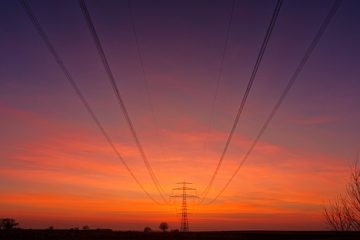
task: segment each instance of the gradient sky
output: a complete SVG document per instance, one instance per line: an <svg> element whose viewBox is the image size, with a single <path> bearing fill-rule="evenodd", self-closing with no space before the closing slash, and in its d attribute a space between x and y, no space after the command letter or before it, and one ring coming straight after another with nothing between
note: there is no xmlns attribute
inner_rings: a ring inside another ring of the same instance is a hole
<svg viewBox="0 0 360 240"><path fill-rule="evenodd" d="M211 106L226 36L226 29L231 10L231 1L133 1L133 14L144 62L148 91L140 67L127 1L89 1L87 4L127 107L153 168L165 190L170 194L176 182L186 179L201 192L207 184L219 158L249 77L276 1L239 1L236 8L218 96L212 115ZM0 6L0 216L17 218L22 227L43 228L52 225L56 228L86 225L118 229L143 229L146 225L156 229L160 221L168 221L172 228L178 228L178 201L162 207L150 201L129 175L103 138L45 46L17 1L3 0ZM303 230L325 229L322 211L325 204L343 190L348 176L349 165L360 149L360 79L360 27L360 3L356 0L344 0L338 12L281 108L252 154L230 186L218 201L211 205L191 206L190 225L191 230L269 229ZM77 1L49 1L31 0L30 4L46 32L132 170L154 197L159 198L135 146L98 56ZM213 188L208 196L213 197L224 184L237 165L292 74L333 1L285 1L236 133Z"/></svg>

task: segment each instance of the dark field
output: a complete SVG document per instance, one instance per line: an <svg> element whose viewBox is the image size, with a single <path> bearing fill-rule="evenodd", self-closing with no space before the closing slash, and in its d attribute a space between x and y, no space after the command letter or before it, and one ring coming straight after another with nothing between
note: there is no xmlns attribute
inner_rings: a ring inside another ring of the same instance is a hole
<svg viewBox="0 0 360 240"><path fill-rule="evenodd" d="M333 239L342 240L360 240L360 232L343 232L317 231L306 232L302 231L235 231L213 232L192 232L188 233L170 232L153 232L149 233L130 231L126 232L122 231L100 230L29 230L17 229L10 231L0 231L0 239L3 240L31 239L48 240L66 240L70 239L77 240L108 240L117 239L121 240L134 239L196 239L236 239L253 240L257 239L282 240L309 240L318 239L329 240Z"/></svg>

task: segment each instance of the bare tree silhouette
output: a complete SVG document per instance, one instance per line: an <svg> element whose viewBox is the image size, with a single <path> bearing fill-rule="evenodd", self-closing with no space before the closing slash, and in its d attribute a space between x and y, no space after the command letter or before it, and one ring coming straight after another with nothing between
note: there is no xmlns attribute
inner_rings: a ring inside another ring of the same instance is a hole
<svg viewBox="0 0 360 240"><path fill-rule="evenodd" d="M164 222L162 222L161 224L160 222L159 229L161 229L164 233L169 227L168 223Z"/></svg>
<svg viewBox="0 0 360 240"><path fill-rule="evenodd" d="M9 230L13 229L16 226L20 224L18 223L13 219L11 218L3 218L2 220L1 218L0 225L0 229Z"/></svg>
<svg viewBox="0 0 360 240"><path fill-rule="evenodd" d="M359 158L358 156L351 168L350 180L347 186L346 190L344 194L338 196L338 198L333 201L330 201L330 203L324 210L324 215L327 223L330 228L336 231L360 231L360 173Z"/></svg>

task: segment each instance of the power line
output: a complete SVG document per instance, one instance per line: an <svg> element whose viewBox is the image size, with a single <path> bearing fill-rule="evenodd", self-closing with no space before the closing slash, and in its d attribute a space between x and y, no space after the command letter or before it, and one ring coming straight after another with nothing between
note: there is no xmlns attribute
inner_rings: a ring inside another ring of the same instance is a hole
<svg viewBox="0 0 360 240"><path fill-rule="evenodd" d="M277 19L282 5L283 0L278 0L271 19L270 23L268 27L264 38L255 64L244 94L239 108L233 124L231 130L229 134L224 148L220 158L213 174L209 182L204 191L204 193L200 202L201 203L203 202L210 190L216 177L227 152L229 146L241 115L243 111L245 105L249 94L256 76L259 67L261 62L271 35Z"/></svg>
<svg viewBox="0 0 360 240"><path fill-rule="evenodd" d="M81 101L95 123L116 155L120 160L126 169L144 193L153 201L158 204L161 204L157 200L153 198L137 178L133 172L129 167L126 162L123 158L110 138L103 126L90 106L88 102L70 73L67 68L64 64L60 56L57 52L37 18L33 12L29 4L26 0L19 0L20 3L31 21L37 32L40 36L53 57L60 68L66 77L68 81Z"/></svg>
<svg viewBox="0 0 360 240"><path fill-rule="evenodd" d="M79 4L87 24L92 37L96 46L97 50L110 82L121 109L135 141L137 147L147 169L156 188L164 202L168 202L167 201L163 194L161 190L162 188L148 160L144 150L136 133L135 128L130 118L129 114L127 110L124 102L122 98L109 64L104 51L100 40L96 31L96 29L91 19L91 17L87 8L84 0L79 0Z"/></svg>
<svg viewBox="0 0 360 240"><path fill-rule="evenodd" d="M161 137L160 136L159 126L158 121L156 117L154 106L152 99L149 83L145 69L144 59L143 56L136 27L134 20L133 8L132 7L131 0L128 0L129 13L130 13L131 28L133 33L134 38L136 47L136 51L138 56L139 63L143 78L145 84L145 88L147 95L148 101L150 108L151 113L153 118L157 136ZM165 194L163 195L168 195L163 189L161 185L159 184L159 185L160 190Z"/></svg>
<svg viewBox="0 0 360 240"><path fill-rule="evenodd" d="M239 165L233 174L225 185L216 196L215 198L211 200L208 204L210 204L217 200L225 190L230 184L249 156L255 147L260 138L265 131L274 116L291 88L308 60L316 47L325 31L339 8L341 4L342 0L335 0L330 10L325 18L321 24L319 29L314 38L308 47L303 57L300 62L295 71L289 80L284 90L269 115L249 149L244 156Z"/></svg>
<svg viewBox="0 0 360 240"><path fill-rule="evenodd" d="M206 152L207 148L207 144L209 140L209 135L212 130L214 122L215 103L216 103L218 95L221 80L223 79L224 65L226 55L230 40L230 34L232 26L236 5L237 0L232 0L230 17L229 18L227 25L225 40L224 47L221 56L220 60L219 71L217 76L215 90L211 105L210 114L210 120L208 124L208 128L207 131L208 133L204 141L204 152Z"/></svg>

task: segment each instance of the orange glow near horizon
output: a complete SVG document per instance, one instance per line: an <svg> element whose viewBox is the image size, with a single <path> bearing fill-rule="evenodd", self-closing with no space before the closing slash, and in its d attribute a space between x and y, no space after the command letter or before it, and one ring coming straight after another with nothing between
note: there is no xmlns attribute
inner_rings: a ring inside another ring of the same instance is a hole
<svg viewBox="0 0 360 240"><path fill-rule="evenodd" d="M53 225L60 228L88 222L97 226L108 226L118 229L124 229L128 221L135 223L135 228L140 229L146 224L156 228L156 223L163 220L169 221L173 228L177 228L179 201L163 206L159 206L151 202L139 189L136 183L132 180L106 144L97 134L95 129L91 136L78 125L76 135L72 134L72 127L64 126L68 131L53 132L36 140L19 145L16 154L8 153L7 157L13 161L11 165L0 169L0 174L5 182L4 188L0 196L3 215L15 217L30 227L43 227ZM347 168L339 159L313 152L307 153L261 141L249 161L243 168L235 180L218 201L210 205L199 205L193 201L189 202L191 213L190 217L192 228L200 230L211 229L212 224L221 229L323 229L322 211L324 203L339 192L346 181ZM209 161L204 161L195 150L203 145L205 140L211 143L221 141L226 134L221 132L208 136L200 132L167 132L162 135L170 148L185 144L191 147L188 154L183 153L178 155L155 148L156 142L149 148L152 153L157 153L156 161L152 161L153 167L165 190L170 194L176 182L180 181L179 176L186 176L186 180L192 181L200 193L208 180L211 171L215 165L217 153L207 150L206 157ZM132 169L137 169L137 175L153 196L160 200L134 147L130 144L117 142L117 146L129 164ZM209 196L214 196L238 164L236 155L230 153ZM7 117L12 120L31 122L35 128L43 126L46 120L14 109ZM251 139L244 136L237 136L232 147L249 146ZM186 159L193 159L191 166L186 163ZM33 223L30 219L35 216L38 220ZM312 218L311 222L305 221L298 220ZM218 225L214 223L219 221L225 223ZM271 218L271 224L265 222ZM333 179L339 179L334 184ZM55 124L48 122L48 126Z"/></svg>

